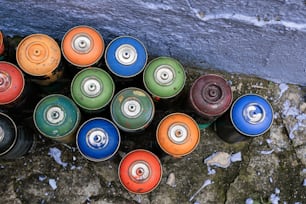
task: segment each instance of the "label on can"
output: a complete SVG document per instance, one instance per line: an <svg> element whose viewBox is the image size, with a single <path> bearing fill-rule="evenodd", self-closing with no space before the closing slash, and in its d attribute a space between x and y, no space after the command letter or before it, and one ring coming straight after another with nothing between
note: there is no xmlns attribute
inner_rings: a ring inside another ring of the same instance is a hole
<svg viewBox="0 0 306 204"><path fill-rule="evenodd" d="M135 38L128 36L122 36L113 40L108 46L105 53L105 61L107 66L111 72L117 76L125 78L133 77L139 74L144 68L146 64L147 60L147 52L145 47L142 42Z"/></svg>

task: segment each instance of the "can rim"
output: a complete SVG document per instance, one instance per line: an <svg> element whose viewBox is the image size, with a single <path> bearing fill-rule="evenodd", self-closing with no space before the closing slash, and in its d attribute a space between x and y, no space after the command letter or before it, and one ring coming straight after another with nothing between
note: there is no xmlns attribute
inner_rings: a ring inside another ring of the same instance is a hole
<svg viewBox="0 0 306 204"><path fill-rule="evenodd" d="M27 36L21 40L16 49L16 59L17 63L22 70L26 73L32 76L36 76L36 77L48 75L50 73L51 73L60 66L61 60L61 56L60 54L58 62L51 71L46 72L39 74L34 74L30 72L29 71L22 68L22 66L20 66L20 63L18 55L18 51L24 42L25 41L31 37L42 36L47 38L58 46L60 52L60 49L58 44L53 38L46 34L40 33L35 33L37 34L32 34Z"/></svg>
<svg viewBox="0 0 306 204"><path fill-rule="evenodd" d="M191 91L189 91L189 100L194 108L195 108L197 112L204 116L213 117L217 115L214 114L210 114L206 112L202 111L198 108L194 102L193 97ZM194 90L193 89L196 83L204 77L207 76L214 76L219 78L224 81L227 85L228 83L224 78L219 75L215 74L204 74L196 79L193 83L190 89L190 90ZM229 105L226 109L221 112L219 112L217 116L220 116L226 112L226 111L230 109L231 105L233 102L233 93L231 89L231 99Z"/></svg>
<svg viewBox="0 0 306 204"><path fill-rule="evenodd" d="M17 141L18 133L17 127L15 123L11 117L4 113L0 112L0 116L1 115L9 119L12 124L13 124L15 132L15 137L12 145L5 151L1 153L0 152L0 156L2 156L6 154L13 148Z"/></svg>
<svg viewBox="0 0 306 204"><path fill-rule="evenodd" d="M165 120L170 117L174 115L180 115L189 118L195 124L197 124L197 122L190 116L184 113L180 112L176 112L167 115L160 121L156 129L156 134L155 133L156 140L160 148L169 155L174 156L172 157L180 158L187 155L191 153L196 149L200 142L200 138L201 134L198 125L196 125L198 132L198 136L197 141L194 147L187 152L183 154L178 154L176 155L171 153L163 148L160 144L158 137L158 132L157 130L159 130L160 126L163 122Z"/></svg>
<svg viewBox="0 0 306 204"><path fill-rule="evenodd" d="M75 103L74 104L73 100L66 96L61 94L51 94L44 97L37 103L33 112L33 118L34 124L36 128L39 132L40 133L44 136L51 139L55 140L59 140L68 136L74 132L76 128L79 124L81 120L81 113L79 109ZM68 132L64 135L53 137L49 135L46 134L39 129L41 128L38 128L35 117L36 112L38 107L42 102L48 98L53 97L57 97L55 96L59 96L69 100L73 103L76 108L77 119L74 125L69 132Z"/></svg>
<svg viewBox="0 0 306 204"><path fill-rule="evenodd" d="M113 74L119 77L124 78L131 78L141 73L145 68L148 60L148 56L147 49L142 41L141 42L138 38L127 35L122 35L124 36L119 36L113 39L107 46L105 50L105 52L104 59L107 67L112 73ZM140 69L140 71L132 75L128 76L126 76L120 75L114 72L110 67L106 58L106 53L107 53L109 48L113 42L119 39L121 39L122 38L130 38L135 40L141 44L145 51L146 56L146 60L144 65L142 69Z"/></svg>
<svg viewBox="0 0 306 204"><path fill-rule="evenodd" d="M75 103L82 108L86 110L93 111L99 110L104 108L111 102L115 92L115 83L111 76L104 70L100 68L96 67L89 67L89 69L97 70L102 72L107 75L112 79L113 90L112 91L111 97L109 99L103 106L95 108L89 108L82 105L76 100L75 99L74 95L72 94L71 95L72 98ZM88 69L82 69L74 76L70 84L70 92L72 93L72 88L73 88L74 81L75 81L77 76L82 73L86 71L88 71Z"/></svg>
<svg viewBox="0 0 306 204"><path fill-rule="evenodd" d="M118 174L119 180L121 184L127 191L135 194L139 194L140 195L149 193L156 189L159 185L162 179L163 173L163 169L162 164L159 158L152 152L148 150L144 149L136 149L127 153L121 160L118 166ZM135 152L146 152L150 154L154 157L155 157L156 161L158 161L160 167L160 171L161 175L159 181L157 183L150 191L139 193L131 191L124 185L123 184L123 183L120 176L120 168L122 163L127 156Z"/></svg>
<svg viewBox="0 0 306 204"><path fill-rule="evenodd" d="M19 72L22 77L22 83L23 85L21 90L19 94L12 100L6 103L0 103L0 105L4 105L9 104L14 102L21 96L24 91L25 87L25 78L23 72L15 65L9 62L5 61L0 61L0 64L8 64L12 66Z"/></svg>
<svg viewBox="0 0 306 204"><path fill-rule="evenodd" d="M160 56L160 57L155 58L150 61L146 66L143 73L143 83L147 91L154 97L158 97L162 99L167 99L172 98L180 94L184 88L186 83L186 79L187 77L186 75L186 71L183 66L178 60L171 57L164 56ZM159 59L169 59L177 62L181 65L183 73L184 73L184 82L181 88L174 94L170 96L165 97L159 96L153 93L147 86L145 78L145 74L148 66L149 68L150 64Z"/></svg>
<svg viewBox="0 0 306 204"><path fill-rule="evenodd" d="M97 162L105 161L109 159L115 155L117 153L121 143L121 137L120 132L117 126L110 120L106 118L102 117L96 117L89 119L84 122L78 129L78 130L76 134L76 142L77 148L83 157L90 161ZM93 120L98 120L96 119L101 119L106 121L112 124L115 128L118 134L119 138L118 144L115 151L109 156L105 158L101 159L94 159L87 156L80 150L78 142L79 132L83 127L85 124Z"/></svg>
<svg viewBox="0 0 306 204"><path fill-rule="evenodd" d="M125 88L119 91L113 98L114 99L115 97L124 91L129 90L135 90L139 91L144 92L149 99L152 105L152 113L150 118L148 122L142 126L134 129L129 129L125 127L121 126L123 125L118 124L116 120L113 120L114 116L113 115L112 107L113 107L114 100L113 99L111 103L110 106L110 111L111 117L114 123L122 130L128 132L136 132L143 129L147 126L150 125L153 120L155 113L155 106L153 100L149 94L144 90L136 87L127 87L129 88Z"/></svg>
<svg viewBox="0 0 306 204"><path fill-rule="evenodd" d="M266 101L268 105L271 109L272 113L272 116L274 115L274 111L272 106L269 101L262 96L258 94L250 93L246 94L244 94L237 98L233 103L230 110L230 117L231 123L235 129L237 131L241 134L248 137L255 137L265 134L267 132L268 132L272 125L274 120L273 121L273 116L272 119L272 120L269 126L266 130L261 133L257 134L247 134L238 129L236 125L235 125L233 121L232 112L233 108L237 101L243 97L248 96L257 96L261 98L265 101Z"/></svg>
<svg viewBox="0 0 306 204"><path fill-rule="evenodd" d="M74 66L84 68L91 66L95 64L100 61L105 51L103 47L103 49L101 53L97 59L93 62L89 64L79 64L73 63L70 59L69 60L65 54L63 46L63 42L66 37L70 32L71 31L78 28L87 28L92 30L96 32L97 34L101 39L104 48L105 46L105 42L103 37L100 32L96 29L90 26L86 25L79 25L71 28L67 31L66 32L63 37L61 41L61 50L64 57L68 62Z"/></svg>

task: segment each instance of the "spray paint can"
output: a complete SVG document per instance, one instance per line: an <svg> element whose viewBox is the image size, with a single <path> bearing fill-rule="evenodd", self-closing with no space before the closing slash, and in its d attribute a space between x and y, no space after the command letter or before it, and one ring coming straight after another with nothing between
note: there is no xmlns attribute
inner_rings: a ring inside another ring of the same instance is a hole
<svg viewBox="0 0 306 204"><path fill-rule="evenodd" d="M111 103L111 107L110 109L111 113L111 117L115 124L122 130L128 132L135 132L144 130L151 122L154 116L155 110L154 104L150 96L143 90L138 88L131 87L122 90L115 95Z"/></svg>
<svg viewBox="0 0 306 204"><path fill-rule="evenodd" d="M210 74L206 74L208 75L203 75L196 79L190 89L189 94L189 103L193 111L200 117L194 116L199 124L200 127L206 127L210 125L214 121L229 109L231 105L233 96L232 91L230 86L224 78L218 75Z"/></svg>
<svg viewBox="0 0 306 204"><path fill-rule="evenodd" d="M115 85L113 80L109 74L103 70L99 68L87 68L89 69L84 69L77 73L73 79L71 85L71 95L76 104L84 110L88 112L97 112L102 110L108 105L112 98L115 90Z"/></svg>
<svg viewBox="0 0 306 204"><path fill-rule="evenodd" d="M83 68L91 66L97 63L101 58L104 52L105 46L103 38L97 30L88 26L83 25L77 26L72 28L66 32L62 40L61 44L61 48L64 58L71 64L78 68Z"/></svg>
<svg viewBox="0 0 306 204"><path fill-rule="evenodd" d="M72 144L75 142L75 133L79 125L81 117L80 111L74 102L69 98L63 95L58 94L54 94L44 97L36 106L33 115L34 124L39 132L46 137L60 142Z"/></svg>
<svg viewBox="0 0 306 204"><path fill-rule="evenodd" d="M159 124L156 131L156 138L159 145L163 151L170 155L174 157L181 157L191 153L197 146L200 140L200 131L197 124L193 118L183 113L172 113L162 119Z"/></svg>
<svg viewBox="0 0 306 204"><path fill-rule="evenodd" d="M119 131L117 127L109 120L101 117L96 117L98 118L93 118L89 120L82 124L77 133L77 137L76 141L78 149L82 155L86 158L91 161L98 162L107 160L114 156L117 151L120 145L121 140Z"/></svg>
<svg viewBox="0 0 306 204"><path fill-rule="evenodd" d="M18 158L26 154L31 151L33 146L34 146L34 134L30 133L28 129L20 125L16 125L16 124L9 116L5 114L0 112L0 158L11 159L12 159Z"/></svg>
<svg viewBox="0 0 306 204"><path fill-rule="evenodd" d="M143 194L148 193L154 190L159 184L161 180L162 176L162 166L160 161L157 156L149 151L141 149L137 149L128 153L121 161L119 165L118 172L120 181L124 188L130 192L137 194Z"/></svg>
<svg viewBox="0 0 306 204"><path fill-rule="evenodd" d="M152 96L155 101L158 101L167 99L171 99L171 101L183 91L185 84L186 80L186 76L185 71L182 65L176 60L172 58L168 57L158 57L149 62L144 71L143 76L143 81L146 89ZM169 102L169 100L166 101Z"/></svg>
<svg viewBox="0 0 306 204"><path fill-rule="evenodd" d="M267 132L270 128L273 122L273 110L271 104L265 99L261 96L254 94L245 94L237 99L233 104L230 110L230 112L221 117L217 119L215 125L218 136L225 141L229 143L234 143L246 140L263 134Z"/></svg>
<svg viewBox="0 0 306 204"><path fill-rule="evenodd" d="M126 78L130 78L135 76L139 74L144 68L146 64L147 60L147 52L145 47L141 41L133 37L127 36L123 36L116 38L110 42L106 49L105 54L105 61L107 66L111 72L115 75L119 77Z"/></svg>
<svg viewBox="0 0 306 204"><path fill-rule="evenodd" d="M61 51L56 41L52 38L47 35L43 34L32 34L23 39L19 44L17 48L16 57L17 62L19 66L25 73L29 74L32 81L40 85L46 86L56 81L63 76L64 67L61 64Z"/></svg>
<svg viewBox="0 0 306 204"><path fill-rule="evenodd" d="M0 60L3 60L4 58L5 45L4 40L4 36L1 30L0 33Z"/></svg>

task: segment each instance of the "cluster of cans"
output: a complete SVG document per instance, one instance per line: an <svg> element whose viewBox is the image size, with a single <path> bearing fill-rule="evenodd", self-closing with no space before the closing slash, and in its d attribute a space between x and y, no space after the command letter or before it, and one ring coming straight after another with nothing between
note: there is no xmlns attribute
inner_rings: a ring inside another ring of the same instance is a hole
<svg viewBox="0 0 306 204"><path fill-rule="evenodd" d="M104 40L98 31L89 26L77 26L66 32L60 44L46 34L33 34L15 41L10 41L0 31L0 82L0 158L17 158L31 151L35 142L35 132L53 140L77 146L80 153L89 160L97 162L108 160L114 156L119 149L122 135L141 137L149 131L155 133L156 145L166 154L176 157L181 157L191 153L200 142L200 130L214 123L219 137L230 144L266 133L273 122L273 110L268 101L261 96L253 94L243 95L234 101L230 84L222 76L211 74L203 75L196 79L190 87L185 86L186 80L185 68L176 60L170 57L159 57L149 60L144 44L134 37L124 36L113 39L105 49ZM122 184L128 191L139 194L150 192L158 186L162 176L162 167L158 156L145 148L136 149L126 154L122 159L119 166L119 178ZM105 60L101 60L103 55Z"/></svg>

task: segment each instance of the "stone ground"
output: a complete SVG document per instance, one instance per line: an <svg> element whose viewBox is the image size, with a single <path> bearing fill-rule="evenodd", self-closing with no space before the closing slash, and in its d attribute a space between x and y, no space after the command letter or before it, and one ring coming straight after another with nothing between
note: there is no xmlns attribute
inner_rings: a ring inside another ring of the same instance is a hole
<svg viewBox="0 0 306 204"><path fill-rule="evenodd" d="M0 203L95 203L99 204L128 203L156 204L197 203L235 204L240 203L254 204L279 203L306 203L306 113L305 91L302 87L286 84L278 84L251 76L216 72L212 70L187 69L188 77L188 86L197 77L205 73L216 73L225 77L232 85L234 99L245 93L254 93L262 95L270 101L275 111L275 119L270 131L263 135L244 142L233 144L228 144L219 139L212 126L201 131L201 140L196 150L191 154L179 159L168 156L161 157L163 169L163 176L159 187L149 194L137 195L128 192L121 186L117 174L117 170L121 157L127 150L136 147L134 140L136 136L130 140L123 141L120 150L113 159L103 162L91 162L82 157L76 148L66 146L38 136L35 150L22 158L15 160L0 160ZM212 166L208 167L203 161L215 152L223 152L222 155L228 156L241 152L241 161L232 162L227 168ZM58 148L61 152L61 163L56 161L49 154L51 148ZM167 180L170 173L175 176L175 182L168 185Z"/></svg>

